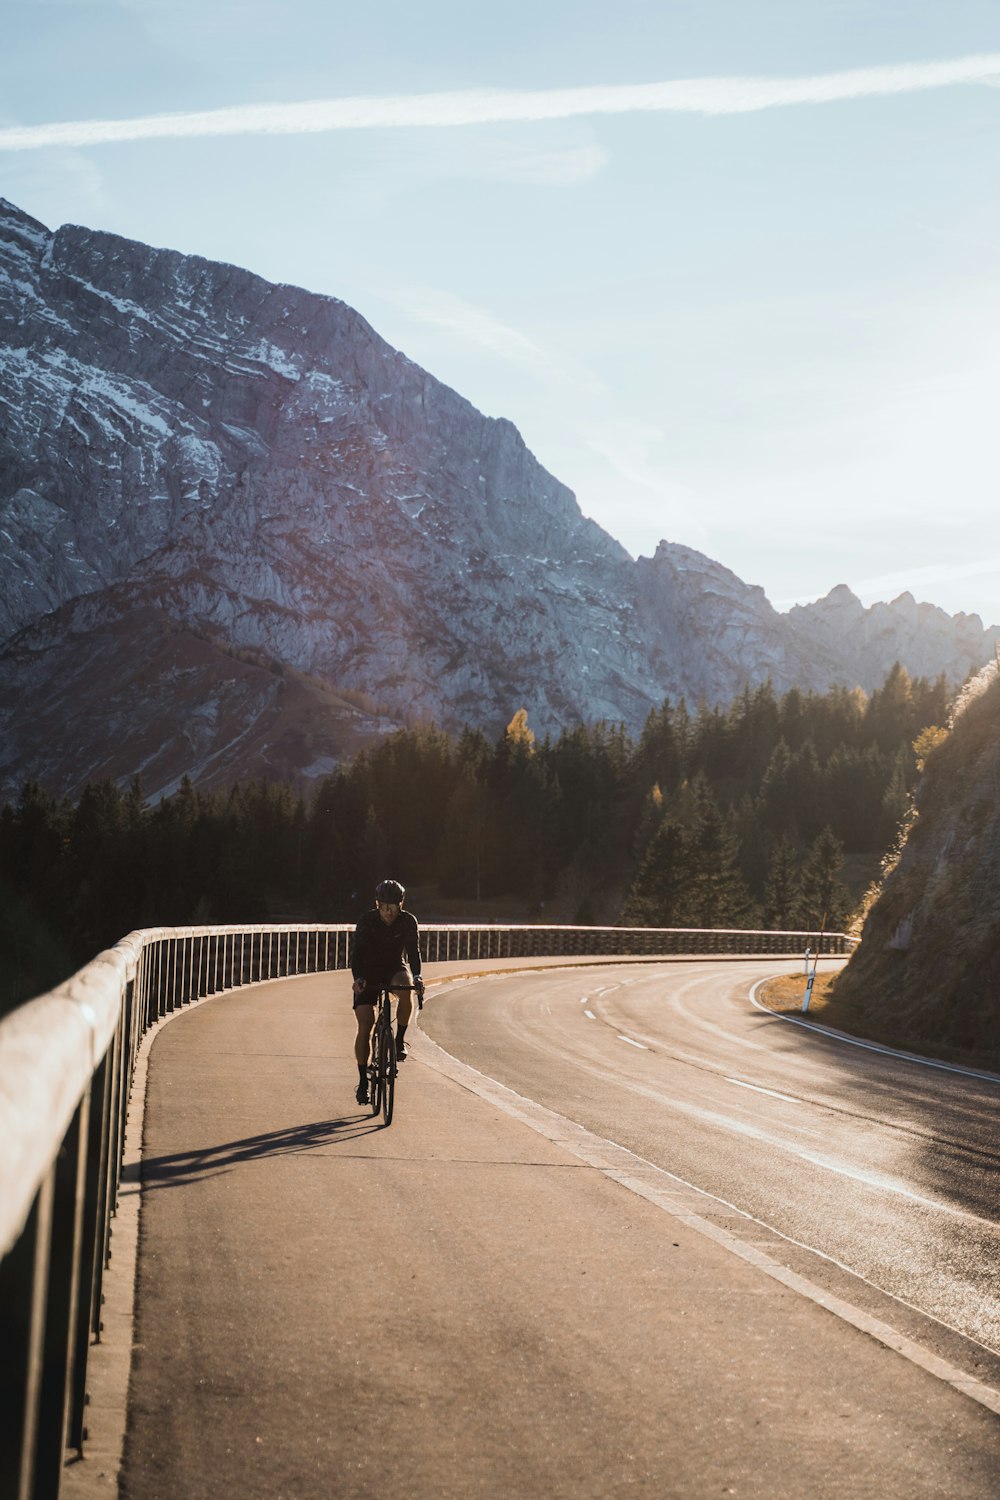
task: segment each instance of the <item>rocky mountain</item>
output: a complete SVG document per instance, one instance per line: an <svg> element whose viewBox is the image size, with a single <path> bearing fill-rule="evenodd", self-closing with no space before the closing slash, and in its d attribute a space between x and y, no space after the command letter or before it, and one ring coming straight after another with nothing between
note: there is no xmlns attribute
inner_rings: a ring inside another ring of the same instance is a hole
<svg viewBox="0 0 1000 1500"><path fill-rule="evenodd" d="M1000 797L1000 669L994 661L960 695L949 736L929 752L909 827L863 928L862 941L836 985L836 997L852 1010L855 1023L862 1032L930 1050L970 1057L987 1066L1000 1066Z"/></svg>
<svg viewBox="0 0 1000 1500"><path fill-rule="evenodd" d="M74 792L87 776L141 774L151 796L171 789L185 772L208 784L259 774L313 778L386 727L421 720L499 730L523 704L536 731L604 717L636 728L665 695L726 701L748 681L822 688L835 681L874 687L898 657L912 671L962 678L989 656L997 630L902 599L867 611L845 589L786 617L722 566L683 546L662 542L653 558L634 561L533 457L510 422L490 419L385 343L359 314L338 300L267 282L245 271L70 225L53 232L0 199L0 797L35 775L56 791Z"/></svg>
<svg viewBox="0 0 1000 1500"><path fill-rule="evenodd" d="M890 603L877 602L866 609L848 587L840 584L819 602L792 608L787 618L788 628L812 663L826 661L839 681L849 679L869 689L885 678L884 664L900 660L911 675L934 678L943 673L952 683L959 684L991 654L992 645L1000 636L996 627L986 632L978 615L961 613L951 616L935 605L918 602L906 591Z"/></svg>

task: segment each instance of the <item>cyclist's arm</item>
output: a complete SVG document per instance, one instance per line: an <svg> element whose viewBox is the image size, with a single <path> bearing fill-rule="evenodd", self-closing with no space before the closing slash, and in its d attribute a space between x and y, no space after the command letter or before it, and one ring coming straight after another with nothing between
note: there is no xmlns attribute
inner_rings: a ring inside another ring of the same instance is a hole
<svg viewBox="0 0 1000 1500"><path fill-rule="evenodd" d="M365 986L365 982L363 960L365 947L363 921L359 921L356 927L352 947L350 965L354 983L354 991L359 994Z"/></svg>
<svg viewBox="0 0 1000 1500"><path fill-rule="evenodd" d="M419 927L414 917L405 945L405 953L414 982L422 988L422 981L420 977L422 962L419 940Z"/></svg>

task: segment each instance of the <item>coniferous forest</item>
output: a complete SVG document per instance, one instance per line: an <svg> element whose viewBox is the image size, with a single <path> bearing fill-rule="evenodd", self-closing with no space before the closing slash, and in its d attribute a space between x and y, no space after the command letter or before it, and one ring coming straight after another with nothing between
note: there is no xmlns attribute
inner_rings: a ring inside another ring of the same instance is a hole
<svg viewBox="0 0 1000 1500"><path fill-rule="evenodd" d="M58 982L134 927L277 920L353 921L370 902L375 881L389 873L407 884L410 907L421 920L519 920L690 927L844 928L894 842L911 797L919 759L947 719L950 694L946 681L912 680L897 664L880 690L775 694L770 685L744 691L727 709L667 702L650 715L637 741L609 723L565 730L558 738L537 739L522 709L496 740L468 727L456 737L430 727L398 731L366 750L303 797L287 785L256 781L205 793L184 782L175 794L150 807L138 782L123 790L110 782L88 783L77 801L56 800L34 783L0 811L0 1012Z"/></svg>

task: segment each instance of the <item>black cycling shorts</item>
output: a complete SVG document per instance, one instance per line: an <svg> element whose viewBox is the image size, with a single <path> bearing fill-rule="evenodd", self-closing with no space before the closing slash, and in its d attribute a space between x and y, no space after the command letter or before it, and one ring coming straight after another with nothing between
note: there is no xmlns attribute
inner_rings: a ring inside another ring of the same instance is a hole
<svg viewBox="0 0 1000 1500"><path fill-rule="evenodd" d="M355 1008L361 1005L370 1005L374 1007L377 1003L379 994L382 989L391 988L393 984L402 985L408 985L412 983L411 976L406 968L401 968L382 978L376 979L368 978L365 989L353 995L353 1004Z"/></svg>

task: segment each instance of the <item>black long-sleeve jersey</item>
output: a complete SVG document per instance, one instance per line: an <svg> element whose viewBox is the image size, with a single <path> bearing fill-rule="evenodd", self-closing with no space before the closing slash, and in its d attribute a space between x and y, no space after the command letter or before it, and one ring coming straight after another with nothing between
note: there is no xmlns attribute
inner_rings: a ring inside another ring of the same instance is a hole
<svg viewBox="0 0 1000 1500"><path fill-rule="evenodd" d="M418 924L414 916L403 909L391 924L386 925L376 908L371 908L362 915L356 926L351 961L352 974L372 988L389 980L402 968L404 956L415 979L421 972L421 959Z"/></svg>

